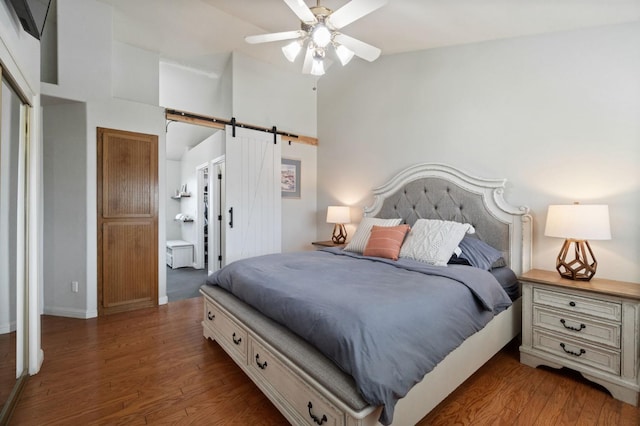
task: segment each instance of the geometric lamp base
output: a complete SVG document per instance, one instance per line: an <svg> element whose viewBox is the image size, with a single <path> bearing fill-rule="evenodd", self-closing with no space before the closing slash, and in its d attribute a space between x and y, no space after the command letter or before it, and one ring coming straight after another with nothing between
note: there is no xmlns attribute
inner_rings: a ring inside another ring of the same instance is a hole
<svg viewBox="0 0 640 426"><path fill-rule="evenodd" d="M343 224L336 224L335 223L332 237L332 241L336 244L344 244L346 240L347 235L345 227Z"/></svg>
<svg viewBox="0 0 640 426"><path fill-rule="evenodd" d="M588 281L594 276L597 268L597 262L594 256L588 241L582 240L566 239L557 258L556 264L556 268L562 277L573 280ZM567 256L573 243L574 260L567 260Z"/></svg>

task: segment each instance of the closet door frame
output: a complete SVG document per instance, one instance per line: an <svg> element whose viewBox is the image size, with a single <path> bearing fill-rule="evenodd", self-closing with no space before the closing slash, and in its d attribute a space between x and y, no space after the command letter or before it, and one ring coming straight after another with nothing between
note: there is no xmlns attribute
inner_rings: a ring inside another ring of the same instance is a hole
<svg viewBox="0 0 640 426"><path fill-rule="evenodd" d="M16 314L16 381L13 388L0 412L0 424L5 424L9 419L30 373L35 374L39 369L43 354L39 349L40 335L37 286L39 252L37 220L39 216L37 210L37 174L33 168L36 163L30 149L32 145L38 146L32 136L32 125L33 109L28 97L19 84L8 71L0 58L0 81L6 82L21 103L18 121L18 153L16 221ZM30 284L29 275L36 275ZM0 99L4 96L0 84ZM2 125L2 115L0 115L0 128ZM38 335L31 337L32 331ZM0 140L2 144L8 142Z"/></svg>

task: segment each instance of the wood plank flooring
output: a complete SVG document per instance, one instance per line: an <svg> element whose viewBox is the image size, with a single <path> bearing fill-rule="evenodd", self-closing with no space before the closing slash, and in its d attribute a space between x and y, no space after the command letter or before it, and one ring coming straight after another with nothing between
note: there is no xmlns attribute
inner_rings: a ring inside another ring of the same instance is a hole
<svg viewBox="0 0 640 426"><path fill-rule="evenodd" d="M45 361L40 373L30 378L10 423L14 425L165 424L188 425L283 425L287 422L216 343L203 339L201 327L201 297L171 303L163 306L88 320L44 316L42 322L42 343L45 354ZM640 409L615 400L599 387L563 370L533 369L519 363L517 345L513 342L494 357L421 421L421 425L640 425Z"/></svg>
<svg viewBox="0 0 640 426"><path fill-rule="evenodd" d="M16 331L10 333L0 334L0 411L12 390L16 381Z"/></svg>

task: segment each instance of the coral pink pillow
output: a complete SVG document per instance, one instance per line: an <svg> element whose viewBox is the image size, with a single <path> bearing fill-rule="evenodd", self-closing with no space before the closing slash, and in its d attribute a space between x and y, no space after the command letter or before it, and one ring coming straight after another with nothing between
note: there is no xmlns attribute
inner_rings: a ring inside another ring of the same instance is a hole
<svg viewBox="0 0 640 426"><path fill-rule="evenodd" d="M363 253L364 256L370 256L386 258L394 260L398 260L399 252L405 237L410 228L408 225L398 225L400 226L385 227L373 226L371 230L371 234Z"/></svg>

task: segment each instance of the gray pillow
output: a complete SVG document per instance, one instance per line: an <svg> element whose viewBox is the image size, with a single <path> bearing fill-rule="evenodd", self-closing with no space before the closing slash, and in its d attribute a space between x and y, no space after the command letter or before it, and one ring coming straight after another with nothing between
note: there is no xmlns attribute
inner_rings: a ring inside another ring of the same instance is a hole
<svg viewBox="0 0 640 426"><path fill-rule="evenodd" d="M502 253L480 239L466 235L459 244L459 248L463 251L458 258L466 259L472 266L489 271L493 267L502 266L506 265L502 257Z"/></svg>

